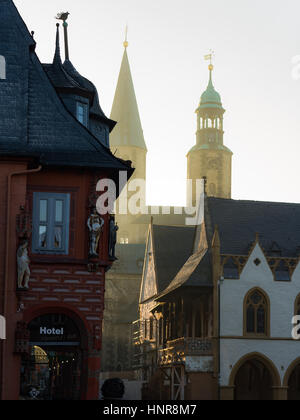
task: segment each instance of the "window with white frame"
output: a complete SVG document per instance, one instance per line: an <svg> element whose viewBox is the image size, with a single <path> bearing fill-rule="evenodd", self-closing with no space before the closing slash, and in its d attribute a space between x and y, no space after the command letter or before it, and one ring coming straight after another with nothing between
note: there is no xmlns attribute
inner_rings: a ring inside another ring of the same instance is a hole
<svg viewBox="0 0 300 420"><path fill-rule="evenodd" d="M33 224L32 247L32 252L35 253L68 254L69 223L70 203L70 194L57 193L35 192L33 195Z"/></svg>

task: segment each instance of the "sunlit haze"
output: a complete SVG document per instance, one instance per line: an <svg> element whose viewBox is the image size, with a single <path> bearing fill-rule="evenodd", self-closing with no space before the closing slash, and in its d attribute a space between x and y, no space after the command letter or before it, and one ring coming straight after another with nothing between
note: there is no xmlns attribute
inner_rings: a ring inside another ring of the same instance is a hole
<svg viewBox="0 0 300 420"><path fill-rule="evenodd" d="M30 31L34 30L38 56L42 62L51 62L54 54L56 14L62 11L70 11L69 27L70 59L80 73L94 82L98 89L102 108L109 117L122 58L125 28L128 23L128 53L145 139L148 149L147 188L147 200L149 204L185 205L186 171L186 154L195 143L196 119L195 113L201 94L207 86L208 70L204 56L211 49L215 51L213 80L216 90L221 94L223 105L226 110L224 118L224 144L233 151L232 197L237 199L300 202L300 190L297 186L299 177L300 131L300 80L292 76L292 58L300 54L299 1L257 0L171 0L156 1L136 0L85 0L54 0L50 2L31 0L14 0Z"/></svg>

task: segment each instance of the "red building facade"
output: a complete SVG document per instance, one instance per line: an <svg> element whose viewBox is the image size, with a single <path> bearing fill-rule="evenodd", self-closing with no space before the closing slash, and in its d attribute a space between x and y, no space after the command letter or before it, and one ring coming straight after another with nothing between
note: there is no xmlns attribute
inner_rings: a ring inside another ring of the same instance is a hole
<svg viewBox="0 0 300 420"><path fill-rule="evenodd" d="M116 231L113 216L100 210L97 201L102 192L96 192L98 180L107 179L114 180L118 191L119 171L126 171L129 177L133 171L130 164L114 157L109 150L109 133L116 124L105 116L99 104L97 92L93 84L79 74L68 60L61 63L58 32L54 63L42 65L35 54L35 43L11 0L0 0L0 53L5 63L5 78L0 79L0 235L0 314L6 318L6 340L0 340L1 372L1 400L36 398L43 399L97 399L99 391L101 332L104 306L105 274L112 264L115 256L108 252L114 245Z"/></svg>

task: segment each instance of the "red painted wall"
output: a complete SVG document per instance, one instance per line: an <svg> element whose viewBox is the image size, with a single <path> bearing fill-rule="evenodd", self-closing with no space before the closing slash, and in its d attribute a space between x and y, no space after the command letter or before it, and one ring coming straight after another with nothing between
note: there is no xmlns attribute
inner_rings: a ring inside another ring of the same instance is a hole
<svg viewBox="0 0 300 420"><path fill-rule="evenodd" d="M29 322L36 317L44 313L55 312L59 313L66 312L78 323L82 325L83 339L82 346L85 350L86 360L86 377L82 379L86 385L82 393L82 399L97 399L98 395L100 364L101 334L104 303L105 271L110 264L108 256L109 215L103 216L105 222L103 234L100 240L100 256L96 272L89 272L88 267L88 238L87 219L89 215L89 198L95 187L95 181L106 174L98 174L96 178L94 174L86 170L43 169L41 172L14 177L12 182L11 197L9 255L9 273L6 303L7 333L4 356L5 362L0 372L3 379L2 400L18 399L19 395L20 362L22 358L14 353L16 322L22 320ZM16 269L16 253L18 242L16 231L16 218L20 211L20 206L27 206L28 212L32 215L32 197L34 191L61 192L71 193L69 255L37 255L30 253L30 260L31 278L28 291L16 291L17 274ZM25 162L0 162L0 234L2 238L6 238L7 212L7 175L11 172L22 170L26 170L27 166ZM2 297L3 293L5 262L5 240L0 242L0 293ZM0 307L0 314L4 314L2 298L1 300Z"/></svg>

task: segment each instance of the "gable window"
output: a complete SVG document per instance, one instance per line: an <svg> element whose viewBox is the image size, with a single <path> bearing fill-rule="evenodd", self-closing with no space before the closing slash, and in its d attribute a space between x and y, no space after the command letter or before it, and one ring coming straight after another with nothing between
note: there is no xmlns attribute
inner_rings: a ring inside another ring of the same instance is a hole
<svg viewBox="0 0 300 420"><path fill-rule="evenodd" d="M0 79L5 80L6 78L6 60L4 56L0 55Z"/></svg>
<svg viewBox="0 0 300 420"><path fill-rule="evenodd" d="M254 289L248 293L245 299L244 304L244 334L248 335L252 335L265 336L269 335L269 304L268 299L264 293L258 289Z"/></svg>
<svg viewBox="0 0 300 420"><path fill-rule="evenodd" d="M77 102L77 107L76 114L78 121L82 124L87 127L88 125L88 105L84 103L80 102Z"/></svg>
<svg viewBox="0 0 300 420"><path fill-rule="evenodd" d="M32 247L32 252L37 253L68 254L69 223L70 201L70 194L36 192L33 195L33 224Z"/></svg>

